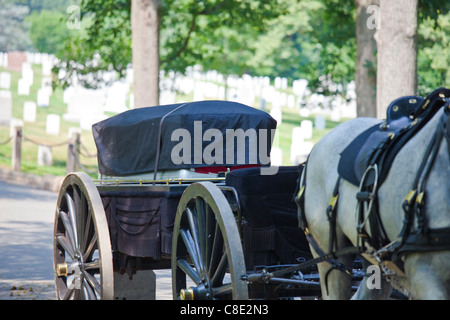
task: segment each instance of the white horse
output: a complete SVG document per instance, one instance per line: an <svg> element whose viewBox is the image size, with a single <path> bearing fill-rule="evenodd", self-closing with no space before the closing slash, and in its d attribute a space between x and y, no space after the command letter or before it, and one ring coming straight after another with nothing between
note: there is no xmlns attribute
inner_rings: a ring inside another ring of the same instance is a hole
<svg viewBox="0 0 450 320"><path fill-rule="evenodd" d="M327 220L326 211L338 177L337 168L341 153L351 141L366 129L381 121L369 118L357 118L339 125L317 143L310 154L306 168L306 186L304 196L304 211L309 231L323 252L328 253L330 226ZM396 273L388 283L383 275L381 290L371 289L366 284L366 278L362 282L353 298L363 299L386 298L390 296L392 286L406 292L411 299L450 299L450 250L438 250L440 251L411 252L402 256L404 274ZM405 197L411 189L426 149L444 112L442 107L425 126L400 150L392 164L389 173L378 191L378 197L380 217L390 242L396 240L403 226L404 214L402 207ZM450 228L450 150L447 139L443 138L439 146L438 153L427 179L425 192L426 198L425 207L426 217L429 228ZM338 249L357 245L358 238L355 217L355 209L357 205L356 194L359 188L342 179L339 185L339 198L337 206L336 237ZM322 262L318 264L321 281L323 299L347 299L352 297L350 286L350 277L346 273L336 269L331 270L331 265L327 262ZM351 266L354 256L339 257L340 262L347 266ZM374 264L379 264L372 254L368 253L362 256ZM317 253L311 245L312 253L317 257ZM370 236L371 231L366 229ZM324 279L329 270L329 275Z"/></svg>

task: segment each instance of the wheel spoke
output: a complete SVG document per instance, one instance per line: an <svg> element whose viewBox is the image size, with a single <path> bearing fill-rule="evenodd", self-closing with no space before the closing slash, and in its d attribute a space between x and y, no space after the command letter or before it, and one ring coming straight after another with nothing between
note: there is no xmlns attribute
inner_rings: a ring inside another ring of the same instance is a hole
<svg viewBox="0 0 450 320"><path fill-rule="evenodd" d="M207 264L211 261L211 257L213 248L214 236L217 222L214 216L214 212L210 209L212 208L206 204L205 206L206 228L205 226L206 232L206 249L205 260Z"/></svg>
<svg viewBox="0 0 450 320"><path fill-rule="evenodd" d="M72 248L74 251L76 248L76 244L75 240L74 231L71 221L69 219L68 214L63 211L59 210L59 217L60 217L63 224L68 237Z"/></svg>
<svg viewBox="0 0 450 320"><path fill-rule="evenodd" d="M84 269L86 270L99 269L100 267L100 261L97 259L96 259L93 261L82 264L84 265Z"/></svg>
<svg viewBox="0 0 450 320"><path fill-rule="evenodd" d="M77 242L79 250L81 251L83 250L83 246L82 239L83 241L84 224L86 219L85 214L85 210L82 205L82 197L81 190L78 188L74 188L73 193L73 203L76 214L75 213L76 230L77 234L76 235Z"/></svg>
<svg viewBox="0 0 450 320"><path fill-rule="evenodd" d="M84 297L88 300L96 300L97 298L95 294L90 285L86 279L83 279L83 291Z"/></svg>
<svg viewBox="0 0 450 320"><path fill-rule="evenodd" d="M208 274L210 275L214 273L220 261L222 255L223 247L224 244L222 234L220 230L220 227L217 223L216 226L213 238L214 238L213 243L210 261L209 264Z"/></svg>
<svg viewBox="0 0 450 320"><path fill-rule="evenodd" d="M198 223L199 239L200 252L199 253L201 257L202 266L205 266L207 263L206 257L207 253L206 254L207 250L206 244L207 240L206 229L205 205L204 200L199 197L197 197L195 201L196 203L195 207L195 211L197 218Z"/></svg>
<svg viewBox="0 0 450 320"><path fill-rule="evenodd" d="M201 272L201 269L196 250L194 243L191 236L189 232L188 233L185 229L181 229L180 232L182 238L188 252L193 262L195 267L198 271L199 272Z"/></svg>
<svg viewBox="0 0 450 320"><path fill-rule="evenodd" d="M199 236L199 231L197 223L197 220L190 208L186 208L186 213L188 218L190 233L193 240L192 245L193 243L193 247L195 250L197 258L198 258L199 270L203 270L203 265L201 257L200 245Z"/></svg>
<svg viewBox="0 0 450 320"><path fill-rule="evenodd" d="M91 209L90 211L88 207L87 209L87 205L86 203L87 214L86 218L86 222L84 230L84 236L82 241L83 245L82 253L83 252L87 252L89 247L87 248L86 248L88 240L88 238L90 234L90 232L92 220ZM86 198L84 197L83 197L84 199ZM95 235L96 237L96 234Z"/></svg>
<svg viewBox="0 0 450 320"><path fill-rule="evenodd" d="M224 252L221 258L217 268L214 273L211 277L211 283L213 287L221 285L228 266L227 254Z"/></svg>
<svg viewBox="0 0 450 320"><path fill-rule="evenodd" d="M93 249L96 248L97 240L97 234L94 234L86 250L83 254L83 260L85 261L89 260L89 256L91 255Z"/></svg>
<svg viewBox="0 0 450 320"><path fill-rule="evenodd" d="M72 249L71 245L64 236L57 236L56 240L57 242L64 250L69 256L73 261L75 258L74 250Z"/></svg>
<svg viewBox="0 0 450 320"><path fill-rule="evenodd" d="M74 191L74 204L76 209L78 213L76 216L78 236L77 235L79 248L82 253L86 247L86 225L88 222L87 216L88 212L88 205L86 199L84 195L80 189L76 188Z"/></svg>
<svg viewBox="0 0 450 320"><path fill-rule="evenodd" d="M71 288L73 289L67 289L67 291L65 293L64 297L61 299L65 300L68 300L74 295L75 291L75 289Z"/></svg>
<svg viewBox="0 0 450 320"><path fill-rule="evenodd" d="M97 294L101 296L101 288L100 284L95 277L88 272L84 271L83 273L84 277L92 288Z"/></svg>
<svg viewBox="0 0 450 320"><path fill-rule="evenodd" d="M79 215L76 214L75 206L72 197L67 193L66 192L65 196L68 208L70 221L72 226L73 233L74 243L73 247L79 249L78 242L78 228L79 222L76 220L79 219Z"/></svg>
<svg viewBox="0 0 450 320"><path fill-rule="evenodd" d="M232 285L233 284L229 283L219 287L213 287L212 292L214 297L218 296L219 295L230 294L232 291Z"/></svg>
<svg viewBox="0 0 450 320"><path fill-rule="evenodd" d="M177 263L178 267L186 274L198 285L200 284L200 282L198 274L185 259L181 259L177 261Z"/></svg>

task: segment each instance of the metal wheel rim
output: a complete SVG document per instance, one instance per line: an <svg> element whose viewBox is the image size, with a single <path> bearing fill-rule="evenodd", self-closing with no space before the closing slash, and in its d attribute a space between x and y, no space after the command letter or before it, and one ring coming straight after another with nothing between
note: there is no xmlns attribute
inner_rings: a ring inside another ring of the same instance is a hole
<svg viewBox="0 0 450 320"><path fill-rule="evenodd" d="M235 218L227 200L219 188L211 182L202 182L190 185L185 191L179 202L174 227L172 246L172 286L174 299L180 299L180 292L186 289L186 277L190 278L194 284L192 288L196 293L195 299L221 299L248 300L248 287L247 282L241 278L246 272L242 246Z"/></svg>
<svg viewBox="0 0 450 320"><path fill-rule="evenodd" d="M59 192L55 214L53 248L53 262L56 294L58 299L65 300L80 300L113 299L114 293L114 286L112 256L108 226L102 202L96 187L90 177L85 172L69 173L64 180Z"/></svg>

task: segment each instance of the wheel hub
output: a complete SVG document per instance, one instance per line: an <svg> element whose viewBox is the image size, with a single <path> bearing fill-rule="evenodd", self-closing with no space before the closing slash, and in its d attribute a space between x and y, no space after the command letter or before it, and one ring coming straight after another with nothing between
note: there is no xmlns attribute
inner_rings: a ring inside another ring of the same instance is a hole
<svg viewBox="0 0 450 320"><path fill-rule="evenodd" d="M67 277L67 285L69 289L79 289L81 288L82 276L82 264L80 261L76 260L68 264L65 262L56 265L56 273L59 277L63 276Z"/></svg>

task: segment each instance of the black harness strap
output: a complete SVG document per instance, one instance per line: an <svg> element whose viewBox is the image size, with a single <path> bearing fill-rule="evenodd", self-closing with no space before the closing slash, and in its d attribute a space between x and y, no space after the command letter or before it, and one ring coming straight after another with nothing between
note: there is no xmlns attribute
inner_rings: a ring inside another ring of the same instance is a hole
<svg viewBox="0 0 450 320"><path fill-rule="evenodd" d="M339 176L336 182L333 193L332 197L329 202L329 204L326 210L328 220L330 225L329 248L329 253L333 252L337 247L336 221L337 215L337 205L339 197L339 188L341 177Z"/></svg>
<svg viewBox="0 0 450 320"><path fill-rule="evenodd" d="M424 208L426 198L425 187L427 179L438 153L440 145L444 137L446 137L448 145L450 141L447 137L448 123L450 123L450 98L440 99L439 109L442 107L442 101L444 101L444 112L426 150L422 161L417 171L416 175L412 188L408 193L403 202L402 207L404 211L404 220L402 229L398 236L398 240L383 248L377 254L380 260L385 260L400 261L400 257L410 252L420 252L450 250L450 227L430 229L428 226ZM446 90L443 94L450 97L450 91ZM414 221L416 221L416 228L414 228ZM436 101L433 102L436 106ZM429 104L424 104L425 107Z"/></svg>
<svg viewBox="0 0 450 320"><path fill-rule="evenodd" d="M424 207L426 198L425 189L426 182L439 150L440 145L445 136L447 139L447 144L449 144L446 131L446 126L449 122L450 106L450 98L445 98L444 113L441 118L430 143L426 150L425 154L416 176L413 187L404 200L403 207L405 214L404 226L399 236L401 239L400 246L397 247L396 257L410 251L446 250L450 248L450 228L444 228L430 229L427 224ZM415 217L417 224L416 230L413 231L413 221Z"/></svg>

